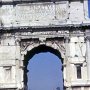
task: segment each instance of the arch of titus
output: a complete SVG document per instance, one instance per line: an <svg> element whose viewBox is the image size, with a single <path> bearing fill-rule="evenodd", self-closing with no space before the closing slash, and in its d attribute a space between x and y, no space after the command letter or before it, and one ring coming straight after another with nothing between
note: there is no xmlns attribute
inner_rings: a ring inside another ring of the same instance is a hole
<svg viewBox="0 0 90 90"><path fill-rule="evenodd" d="M35 49L36 51L43 48L50 49L51 49L53 53L55 52L59 52L61 57L63 61L63 74L64 86L64 90L90 90L90 21L88 11L88 0L64 0L52 1L48 0L48 2L37 1L33 0L0 0L0 90L24 90L27 81L25 81L25 73L26 75L25 67L26 69L28 63L24 63L29 61L25 61L26 59L27 54L29 55L33 54L29 51L31 51Z"/></svg>

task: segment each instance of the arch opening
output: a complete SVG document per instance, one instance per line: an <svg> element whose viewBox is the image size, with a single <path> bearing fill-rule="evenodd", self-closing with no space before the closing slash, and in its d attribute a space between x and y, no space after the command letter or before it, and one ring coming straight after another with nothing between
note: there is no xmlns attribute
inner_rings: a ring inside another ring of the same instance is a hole
<svg viewBox="0 0 90 90"><path fill-rule="evenodd" d="M25 68L24 69L24 90L28 90L28 86L27 88L28 84L27 86L28 80L28 75L27 77L28 69L27 68L30 60L34 57L34 55L42 53L48 53L48 52L58 57L58 58L61 62L63 65L63 58L61 56L60 52L58 50L54 49L51 47L45 45L41 45L37 47L34 47L32 50L28 51L24 58L25 58L24 63ZM61 68L62 70L63 72L63 68ZM64 88L64 87L63 86L63 88Z"/></svg>

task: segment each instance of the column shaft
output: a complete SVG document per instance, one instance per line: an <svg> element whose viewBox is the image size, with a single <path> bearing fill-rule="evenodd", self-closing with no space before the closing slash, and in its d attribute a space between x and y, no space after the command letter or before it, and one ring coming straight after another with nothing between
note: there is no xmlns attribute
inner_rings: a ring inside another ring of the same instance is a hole
<svg viewBox="0 0 90 90"><path fill-rule="evenodd" d="M86 44L87 57L86 60L87 58L87 72L88 80L90 80L90 43L89 39L87 39Z"/></svg>

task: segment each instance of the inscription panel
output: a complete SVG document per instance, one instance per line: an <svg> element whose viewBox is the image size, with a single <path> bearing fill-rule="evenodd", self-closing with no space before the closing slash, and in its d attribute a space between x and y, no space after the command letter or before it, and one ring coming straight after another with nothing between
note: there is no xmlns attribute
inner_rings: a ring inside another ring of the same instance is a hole
<svg viewBox="0 0 90 90"><path fill-rule="evenodd" d="M45 3L41 4L43 3L32 4L28 4L28 6L26 5L18 5L16 8L16 17L19 22L28 21L28 22L33 21L46 21L58 19L59 20L65 20L67 18L66 15L67 17L66 13L67 15L66 9L67 11L67 2L61 3L57 2L59 3L53 4L55 3Z"/></svg>
<svg viewBox="0 0 90 90"><path fill-rule="evenodd" d="M67 20L68 10L67 12L68 2L66 1L60 1L62 2L51 3L53 2L39 3L35 3L23 4L19 4L15 6L9 5L5 5L0 8L1 21L4 26L35 26L44 25L46 23L47 25L52 24L57 21L57 22L61 21L65 21L66 18Z"/></svg>

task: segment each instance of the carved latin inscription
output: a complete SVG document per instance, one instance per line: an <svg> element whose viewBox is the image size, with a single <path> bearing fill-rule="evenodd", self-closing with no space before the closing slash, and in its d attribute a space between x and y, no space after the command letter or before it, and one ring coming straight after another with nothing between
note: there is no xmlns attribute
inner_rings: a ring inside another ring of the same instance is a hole
<svg viewBox="0 0 90 90"><path fill-rule="evenodd" d="M38 26L43 25L49 25L54 23L54 21L65 21L67 18L67 12L68 2L66 1L61 1L63 2L51 3L53 2L41 3L37 3L21 4L17 4L16 6L10 5L3 5L0 9L0 19L2 23L3 26L11 27L14 26L34 26L38 25L36 26L40 25Z"/></svg>
<svg viewBox="0 0 90 90"><path fill-rule="evenodd" d="M46 3L40 4L42 3L34 4L28 4L28 6L26 5L18 5L16 8L16 15L18 19L19 20L23 21L24 20L32 21L36 20L34 21L51 20L56 19L61 20L66 18L66 14L67 4L66 2L62 4L60 3L55 3L57 4L51 3Z"/></svg>

